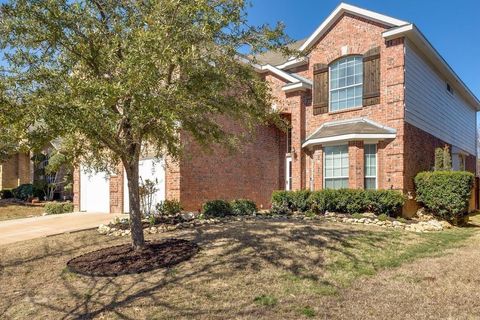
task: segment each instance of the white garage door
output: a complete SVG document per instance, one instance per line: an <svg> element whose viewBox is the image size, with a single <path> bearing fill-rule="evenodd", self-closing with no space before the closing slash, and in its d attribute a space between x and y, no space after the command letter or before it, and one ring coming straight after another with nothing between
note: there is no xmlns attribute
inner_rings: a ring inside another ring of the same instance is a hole
<svg viewBox="0 0 480 320"><path fill-rule="evenodd" d="M139 170L140 184L148 179L155 182L157 190L153 197L153 208L158 203L165 200L165 168L163 160L153 159L144 159L140 161L139 166ZM125 173L124 186L124 210L126 213L129 212L129 198L128 187L127 183L126 174Z"/></svg>
<svg viewBox="0 0 480 320"><path fill-rule="evenodd" d="M99 212L110 213L110 202L109 181L108 177L105 173L87 172L81 168L80 183L80 210L88 212Z"/></svg>

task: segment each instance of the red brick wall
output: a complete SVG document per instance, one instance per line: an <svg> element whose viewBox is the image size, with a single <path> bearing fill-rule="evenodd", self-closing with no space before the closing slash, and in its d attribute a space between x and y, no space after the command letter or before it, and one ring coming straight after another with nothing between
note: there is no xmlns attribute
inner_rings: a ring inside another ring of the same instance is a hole
<svg viewBox="0 0 480 320"><path fill-rule="evenodd" d="M78 167L75 167L73 173L73 199L74 211L80 211L80 196L81 198L80 189L80 171Z"/></svg>
<svg viewBox="0 0 480 320"><path fill-rule="evenodd" d="M348 143L349 163L349 188L356 189L364 189L364 145L363 141L352 141Z"/></svg>
<svg viewBox="0 0 480 320"><path fill-rule="evenodd" d="M281 91L281 81L271 76L267 76L267 81L272 82L272 91L277 97L277 106L286 112L291 112L293 125L292 136L297 155L293 162L294 170L294 188L308 188L311 174L310 165L314 166L314 184L316 189L323 185L319 171L323 164L321 152L315 152L313 156L313 163L306 164L306 150L300 153L300 145L304 138L312 133L325 122L364 117L397 130L397 138L393 140L378 143L378 165L379 169L378 184L380 188L390 188L403 190L404 186L403 144L404 136L404 50L403 38L386 43L381 34L387 28L383 26L348 14L340 18L322 38L317 42L309 55L309 65L294 70L300 75L309 79L313 79L313 65L317 63L329 64L342 56L342 47L348 47L347 54L363 54L371 48L379 46L381 50L381 89L380 104L348 110L313 116L312 105L301 106L301 94L292 93L288 95ZM363 186L363 148L358 148L356 157L359 161L351 170L352 186L359 187ZM352 167L356 162L351 160Z"/></svg>
<svg viewBox="0 0 480 320"><path fill-rule="evenodd" d="M434 167L435 149L439 147L443 147L447 144L438 138L408 123L405 123L405 151L404 160L405 164L404 189L405 193L407 193L409 200L404 208L404 214L408 216L412 215L418 209L418 205L414 200L415 192L414 179L417 173L430 170ZM476 160L476 156L467 156L466 161L465 169L475 174L476 170L475 166Z"/></svg>
<svg viewBox="0 0 480 320"><path fill-rule="evenodd" d="M203 151L201 147L186 137L184 138L185 154L180 163L180 201L186 210L198 210L205 201L216 199L230 200L240 198L246 198L255 201L260 208L268 207L270 203L271 191L279 189L281 162L279 157L280 137L284 133L275 127L271 126L262 126L257 129L255 134L249 137L243 142L238 151L231 153L219 146L210 151ZM229 121L225 121L225 126L229 132L243 132L239 126Z"/></svg>
<svg viewBox="0 0 480 320"><path fill-rule="evenodd" d="M116 174L111 175L109 179L110 197L110 213L123 213L124 211L124 169L121 164L117 166L117 170ZM125 181L126 183L126 176Z"/></svg>

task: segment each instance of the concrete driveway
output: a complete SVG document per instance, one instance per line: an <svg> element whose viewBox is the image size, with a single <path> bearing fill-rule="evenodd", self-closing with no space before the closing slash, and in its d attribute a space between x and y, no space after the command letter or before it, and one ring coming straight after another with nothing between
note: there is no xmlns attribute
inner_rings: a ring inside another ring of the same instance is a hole
<svg viewBox="0 0 480 320"><path fill-rule="evenodd" d="M78 231L94 228L101 224L105 224L111 221L116 217L124 217L128 216L124 214L90 213L79 212L73 213L19 219L9 220L0 222L0 245L37 238L49 236L62 233Z"/></svg>

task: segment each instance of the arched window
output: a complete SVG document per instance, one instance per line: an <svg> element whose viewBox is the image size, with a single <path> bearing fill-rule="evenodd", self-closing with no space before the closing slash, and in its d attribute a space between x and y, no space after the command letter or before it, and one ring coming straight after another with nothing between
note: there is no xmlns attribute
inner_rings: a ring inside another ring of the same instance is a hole
<svg viewBox="0 0 480 320"><path fill-rule="evenodd" d="M350 108L362 106L363 80L363 60L361 56L349 56L336 61L329 66L329 111L337 111Z"/></svg>

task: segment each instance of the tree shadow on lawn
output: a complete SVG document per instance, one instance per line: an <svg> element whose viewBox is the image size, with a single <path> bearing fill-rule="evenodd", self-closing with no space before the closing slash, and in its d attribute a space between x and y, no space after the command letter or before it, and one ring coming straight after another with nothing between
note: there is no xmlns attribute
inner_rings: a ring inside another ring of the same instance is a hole
<svg viewBox="0 0 480 320"><path fill-rule="evenodd" d="M366 236L370 245L378 246L390 236L386 233L378 233L349 227L297 221L274 222L257 221L253 222L233 222L164 234L155 237L166 238L172 237L193 240L202 250L190 260L173 268L156 270L142 274L113 277L89 277L76 275L67 271L64 264L74 256L106 246L106 242L113 245L126 241L100 236L96 237L93 246L91 239L76 243L72 249L58 244L53 249L47 245L36 256L4 262L2 270L27 266L27 275L22 277L25 299L40 309L38 315L54 315L58 318L90 319L109 312L122 319L133 319L153 316L152 312L162 310L177 317L209 317L213 315L221 315L232 311L229 306L209 300L212 293L216 294L218 284L237 285L241 289L253 292L258 287L271 285L257 282L269 275L262 273L271 270L280 274L290 274L302 279L321 280L325 262L324 250L339 252L355 263L363 263L362 258L350 252L352 238ZM43 264L46 260L55 261L49 281L56 284L42 282L34 283L29 280L36 271L37 264ZM236 316L247 315L252 311L252 300L238 298L235 302ZM3 302L5 306L18 304L18 297L6 295ZM191 297L197 297L199 303L207 303L201 308L184 302ZM235 298L235 288L223 292L222 296ZM5 308L0 314L6 315L10 308Z"/></svg>

